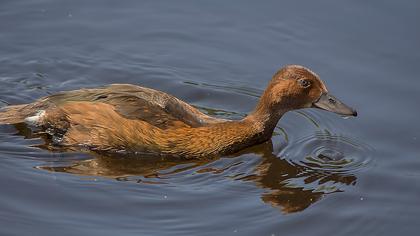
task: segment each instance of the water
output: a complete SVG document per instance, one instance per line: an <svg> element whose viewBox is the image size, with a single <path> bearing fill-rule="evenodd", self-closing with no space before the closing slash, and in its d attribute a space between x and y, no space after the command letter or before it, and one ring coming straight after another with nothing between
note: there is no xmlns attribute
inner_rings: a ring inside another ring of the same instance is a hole
<svg viewBox="0 0 420 236"><path fill-rule="evenodd" d="M114 83L130 83L143 85L171 93L215 116L236 119L242 117L253 108L271 75L281 66L287 64L302 64L316 71L326 83L332 93L359 111L359 117L347 119L320 110L306 110L288 113L279 123L271 141L216 160L182 161L133 157L109 157L86 153L49 151L42 148L43 140L31 136L30 130L21 126L0 126L0 235L333 235L418 235L420 211L420 131L419 118L420 80L418 71L420 59L419 3L415 1L383 1L375 3L359 1L264 1L210 1L101 1L3 0L0 4L0 105L26 103L55 92Z"/></svg>

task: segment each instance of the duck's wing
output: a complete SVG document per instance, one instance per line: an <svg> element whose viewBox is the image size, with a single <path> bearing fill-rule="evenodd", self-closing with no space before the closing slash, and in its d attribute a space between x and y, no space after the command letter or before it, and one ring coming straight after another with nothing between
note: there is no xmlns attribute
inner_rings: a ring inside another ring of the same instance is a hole
<svg viewBox="0 0 420 236"><path fill-rule="evenodd" d="M116 112L129 119L133 119L142 120L162 129L166 129L172 127L197 127L224 121L223 119L219 119L206 115L190 105L173 96L163 92L139 86L127 84L113 84L102 88L84 89L62 92L42 98L35 102L30 104L6 107L3 111L0 111L0 123L21 123L27 116L32 116L37 112L41 110L46 110L51 107L59 107L64 104L77 101L106 103L113 106Z"/></svg>

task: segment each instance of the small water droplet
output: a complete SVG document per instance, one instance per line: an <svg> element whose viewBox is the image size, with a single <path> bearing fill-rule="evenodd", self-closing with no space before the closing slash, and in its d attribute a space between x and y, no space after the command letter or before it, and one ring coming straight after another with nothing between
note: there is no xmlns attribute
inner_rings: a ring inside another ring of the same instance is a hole
<svg viewBox="0 0 420 236"><path fill-rule="evenodd" d="M68 15L69 18L73 17L73 16L70 12Z"/></svg>
<svg viewBox="0 0 420 236"><path fill-rule="evenodd" d="M167 199L167 195L164 195L164 199Z"/></svg>
<svg viewBox="0 0 420 236"><path fill-rule="evenodd" d="M362 197L360 197L360 200L363 201L365 199Z"/></svg>
<svg viewBox="0 0 420 236"><path fill-rule="evenodd" d="M236 229L232 232L237 233L239 231Z"/></svg>

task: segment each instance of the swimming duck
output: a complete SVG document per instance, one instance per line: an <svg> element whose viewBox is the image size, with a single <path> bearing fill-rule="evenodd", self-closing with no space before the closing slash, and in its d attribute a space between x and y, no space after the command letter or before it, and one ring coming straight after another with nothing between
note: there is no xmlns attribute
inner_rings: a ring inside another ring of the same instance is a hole
<svg viewBox="0 0 420 236"><path fill-rule="evenodd" d="M269 140L278 121L286 112L298 109L314 107L347 116L357 116L356 111L329 94L327 88L317 74L302 66L296 65L289 65L281 69L273 76L256 107L251 113L241 120L230 120L215 118L207 115L183 101L166 93L148 88L127 84L114 84L104 87L63 92L42 98L29 104L7 106L0 111L0 124L7 124L26 123L45 131L56 139L56 145L71 147L80 146L99 151L122 151L132 153L140 153L165 156L175 156L187 158L196 158L234 153L247 147Z"/></svg>

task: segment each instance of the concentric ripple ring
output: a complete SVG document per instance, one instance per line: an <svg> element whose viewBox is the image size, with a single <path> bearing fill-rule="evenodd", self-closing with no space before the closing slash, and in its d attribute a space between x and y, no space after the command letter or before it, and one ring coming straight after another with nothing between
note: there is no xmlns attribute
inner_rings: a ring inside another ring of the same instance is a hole
<svg viewBox="0 0 420 236"><path fill-rule="evenodd" d="M357 140L348 137L323 133L316 133L316 134L291 141L278 155L287 160L292 164L301 166L309 169L321 171L327 171L333 173L353 173L368 167L372 160L372 154L373 150L369 145L362 143Z"/></svg>

